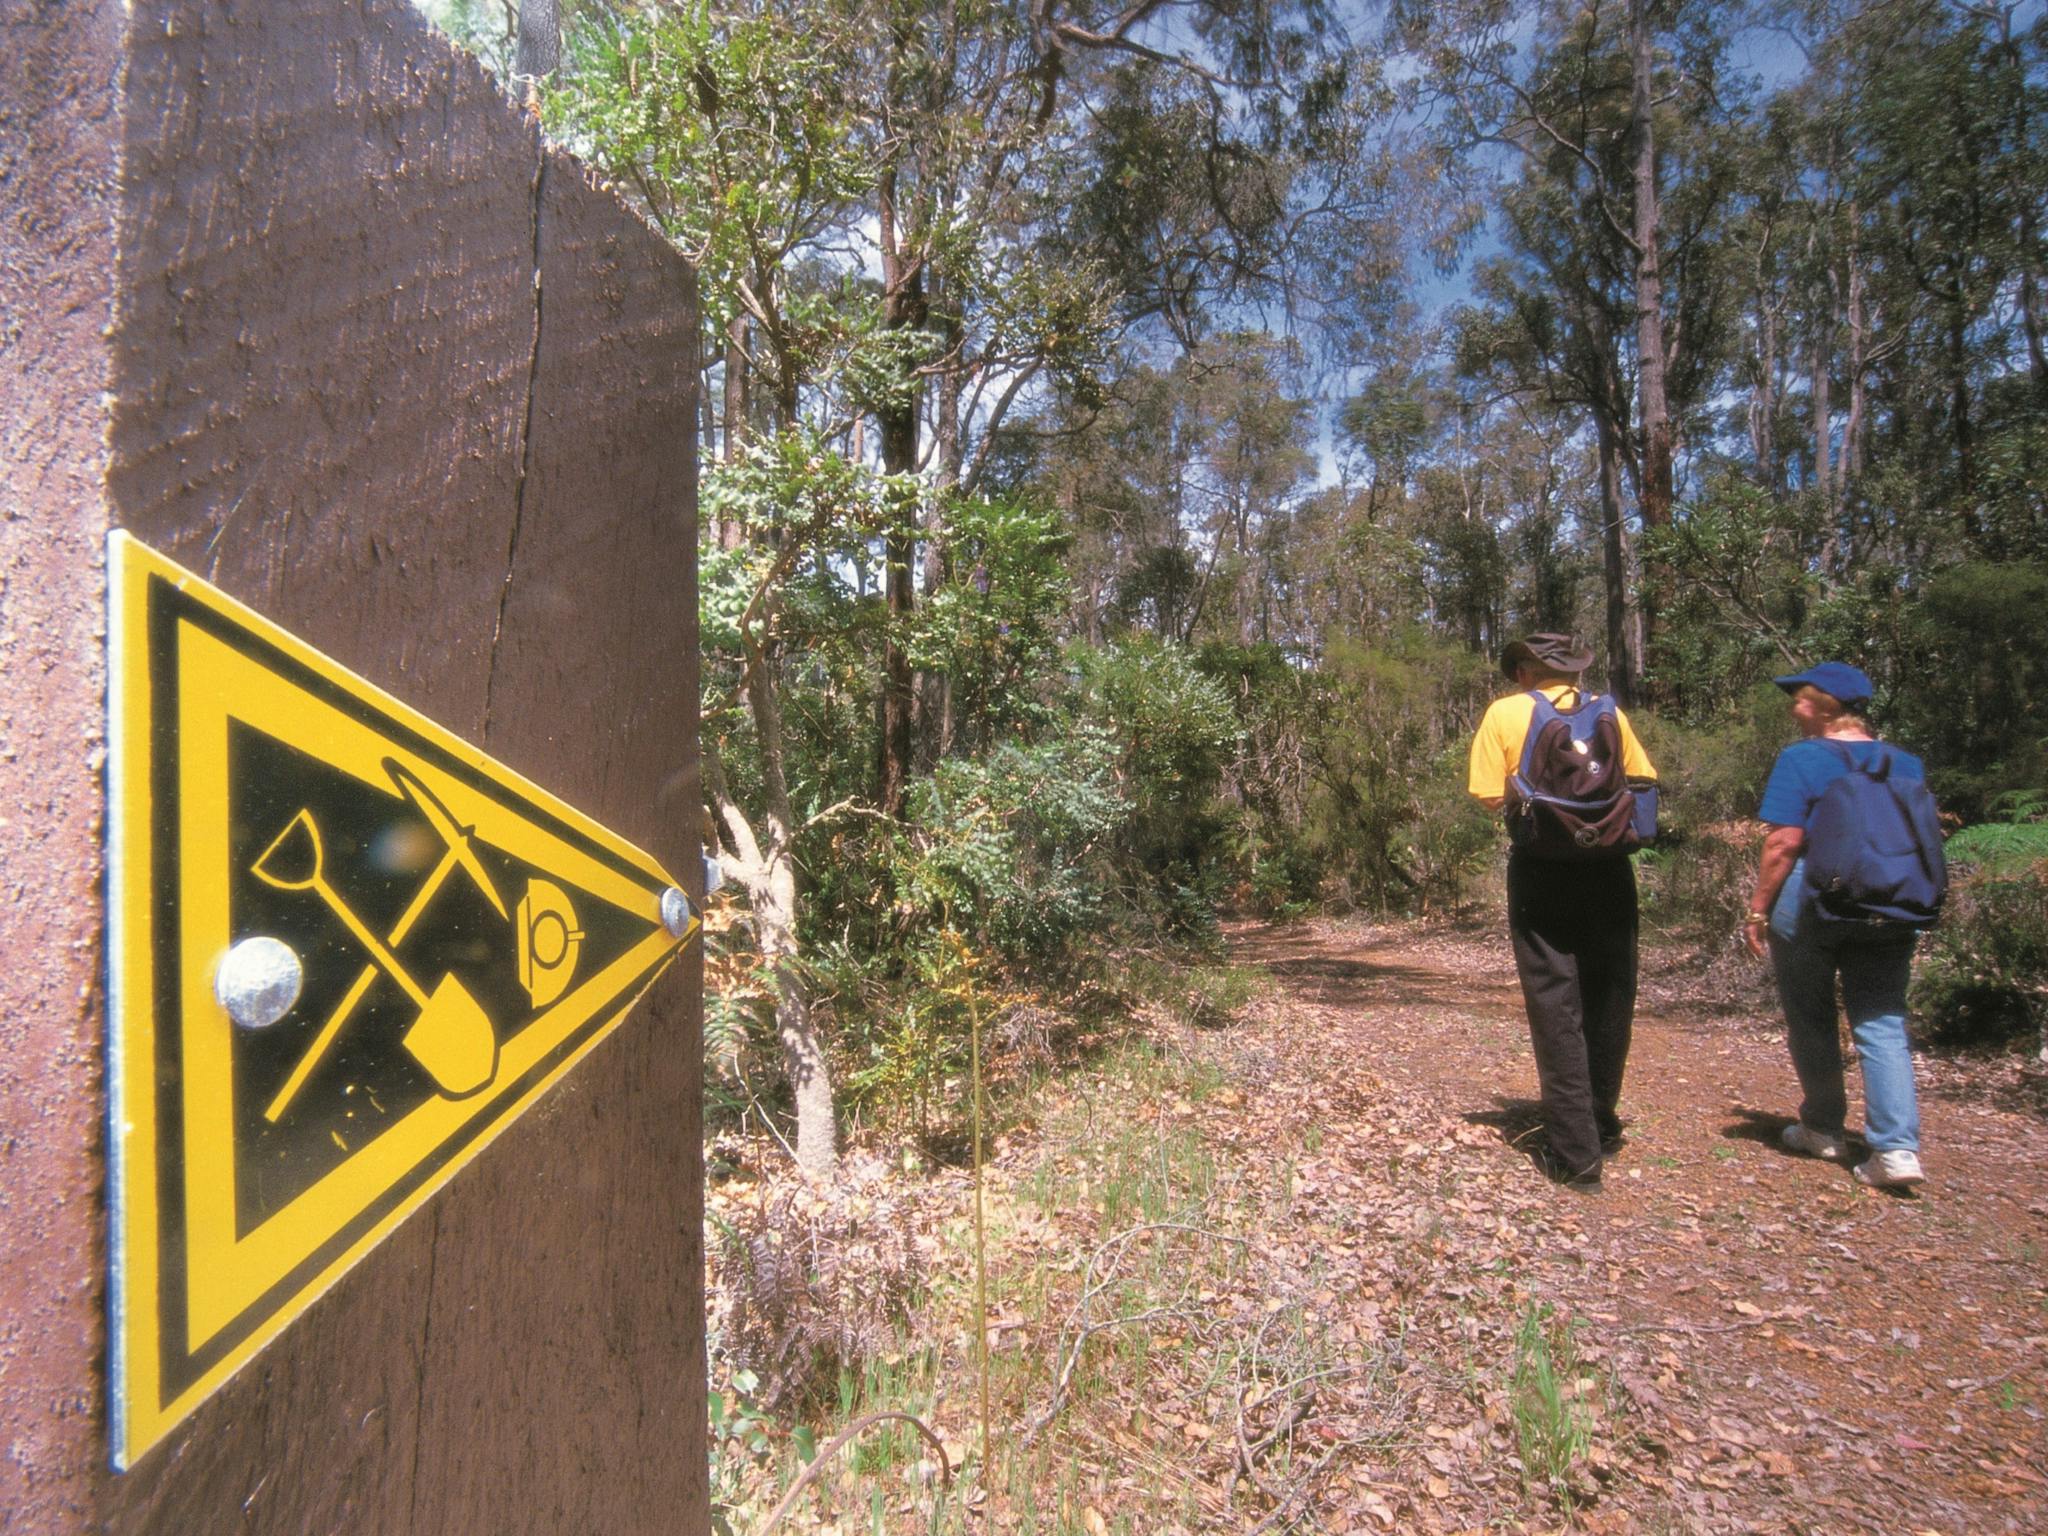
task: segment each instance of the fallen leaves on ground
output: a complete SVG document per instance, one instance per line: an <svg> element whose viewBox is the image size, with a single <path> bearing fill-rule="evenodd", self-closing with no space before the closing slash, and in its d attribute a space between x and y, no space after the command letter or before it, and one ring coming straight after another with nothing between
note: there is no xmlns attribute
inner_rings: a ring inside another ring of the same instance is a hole
<svg viewBox="0 0 2048 1536"><path fill-rule="evenodd" d="M1623 1108L1628 1140L1593 1198L1547 1184L1532 1163L1541 1130L1521 1003L1504 935L1473 927L1320 922L1233 932L1234 957L1267 970L1274 984L1233 1029L1194 1031L1154 1021L1158 1047L1187 1070L1145 1092L1080 1071L1054 1084L1035 1131L1006 1135L989 1170L991 1309L987 1344L1001 1366L996 1458L1011 1474L946 1530L1115 1532L1856 1531L2020 1532L2048 1528L2048 1262L2048 1142L2007 1061L1940 1061L1921 1074L1929 1184L1917 1199L1862 1190L1843 1168L1785 1155L1776 1144L1797 1092L1776 1030L1751 978L1709 977L1697 958L1653 954ZM941 1311L961 1306L967 1176L944 1169L911 1192ZM972 1443L972 1320L945 1345L932 1410L948 1443ZM1121 1151L1136 1148L1166 1169L1163 1211L1120 1207Z"/></svg>

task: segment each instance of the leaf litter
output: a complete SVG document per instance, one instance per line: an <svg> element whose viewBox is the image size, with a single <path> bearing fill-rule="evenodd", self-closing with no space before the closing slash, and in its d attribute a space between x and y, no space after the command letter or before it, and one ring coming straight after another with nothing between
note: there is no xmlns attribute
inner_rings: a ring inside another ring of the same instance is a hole
<svg viewBox="0 0 2048 1536"><path fill-rule="evenodd" d="M1651 954L1622 1110L1628 1138L1596 1197L1550 1186L1535 1169L1541 1114L1506 937L1471 925L1323 921L1232 930L1234 959L1266 971L1268 988L1225 1030L1147 1021L1152 1073L1082 1068L1052 1079L1030 1123L999 1138L989 1172L993 1466L969 1468L973 1490L950 1509L875 1487L876 1471L824 1481L795 1527L816 1531L1255 1532L2021 1532L2048 1529L2048 1201L2042 1120L2004 1060L1944 1061L1921 1075L1929 1183L1916 1199L1863 1190L1843 1170L1777 1149L1797 1088L1753 978L1708 975L1694 958ZM852 1197L911 1234L929 1284L896 1353L926 1361L921 1400L955 1461L975 1460L972 1318L963 1309L965 1173L948 1167L916 1178L857 1158ZM771 1173L711 1192L712 1219L774 1204ZM764 1457L764 1485L789 1477Z"/></svg>

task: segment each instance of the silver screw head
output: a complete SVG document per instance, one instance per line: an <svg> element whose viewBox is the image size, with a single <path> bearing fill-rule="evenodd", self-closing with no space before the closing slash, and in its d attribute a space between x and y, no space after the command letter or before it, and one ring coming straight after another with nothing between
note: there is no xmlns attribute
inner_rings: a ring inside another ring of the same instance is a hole
<svg viewBox="0 0 2048 1536"><path fill-rule="evenodd" d="M299 995L303 980L302 964L294 951L284 942L264 935L238 941L221 957L214 979L215 997L236 1025L256 1030L271 1025L290 1012Z"/></svg>
<svg viewBox="0 0 2048 1536"><path fill-rule="evenodd" d="M725 882L724 872L717 858L709 853L702 855L703 873L703 889L707 898L720 890Z"/></svg>
<svg viewBox="0 0 2048 1536"><path fill-rule="evenodd" d="M684 892L677 887L669 886L662 892L660 903L661 918L664 927L672 937L681 938L688 932L693 915L689 902Z"/></svg>

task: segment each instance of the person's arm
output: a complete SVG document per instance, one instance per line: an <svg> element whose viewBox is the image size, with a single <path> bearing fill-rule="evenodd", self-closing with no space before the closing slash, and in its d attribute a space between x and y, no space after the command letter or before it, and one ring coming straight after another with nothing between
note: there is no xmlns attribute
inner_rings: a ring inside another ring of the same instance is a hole
<svg viewBox="0 0 2048 1536"><path fill-rule="evenodd" d="M1474 737L1469 756L1468 792L1490 811L1499 811L1504 803L1507 763L1499 717L1499 708L1489 707Z"/></svg>
<svg viewBox="0 0 2048 1536"><path fill-rule="evenodd" d="M1629 781L1655 784L1658 778L1657 770L1629 722L1625 713L1617 708L1616 713L1623 754L1624 775Z"/></svg>
<svg viewBox="0 0 2048 1536"><path fill-rule="evenodd" d="M1805 834L1800 826L1771 825L1768 830L1760 855L1755 884L1744 919L1744 940L1751 953L1761 959L1766 953L1765 933L1772 908L1785 882L1803 850Z"/></svg>

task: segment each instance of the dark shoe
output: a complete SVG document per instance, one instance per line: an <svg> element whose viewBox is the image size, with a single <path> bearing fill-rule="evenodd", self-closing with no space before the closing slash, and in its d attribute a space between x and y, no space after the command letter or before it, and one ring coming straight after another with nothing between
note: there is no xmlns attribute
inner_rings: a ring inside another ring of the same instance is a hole
<svg viewBox="0 0 2048 1536"><path fill-rule="evenodd" d="M1598 1162L1587 1168L1573 1170L1546 1150L1539 1161L1546 1178L1559 1185L1583 1193L1598 1193L1603 1189L1602 1169Z"/></svg>

